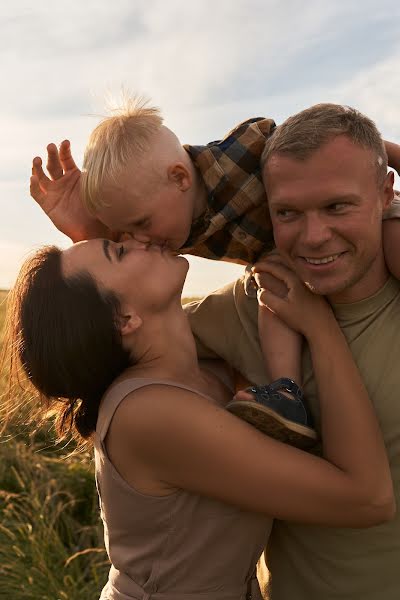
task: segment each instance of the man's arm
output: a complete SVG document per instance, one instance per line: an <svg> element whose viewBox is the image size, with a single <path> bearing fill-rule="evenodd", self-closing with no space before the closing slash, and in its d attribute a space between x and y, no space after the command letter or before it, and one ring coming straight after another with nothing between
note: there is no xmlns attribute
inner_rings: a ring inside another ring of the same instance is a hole
<svg viewBox="0 0 400 600"><path fill-rule="evenodd" d="M32 173L30 184L30 194L54 224L56 228L70 238L73 242L100 237L113 239L113 233L97 219L88 213L83 204L80 189L81 172L76 165L71 153L70 142L66 140L61 143L59 151L55 144L49 144L47 148L48 158L47 165L48 177L43 170L41 157L33 158Z"/></svg>

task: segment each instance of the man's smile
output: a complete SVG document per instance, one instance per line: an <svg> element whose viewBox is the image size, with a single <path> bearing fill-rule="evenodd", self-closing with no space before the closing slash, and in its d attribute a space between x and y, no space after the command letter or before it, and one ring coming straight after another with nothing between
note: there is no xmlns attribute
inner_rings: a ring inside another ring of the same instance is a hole
<svg viewBox="0 0 400 600"><path fill-rule="evenodd" d="M302 257L307 263L314 264L316 265L330 263L336 260L336 259L344 253L335 253L337 254L332 254L327 256L321 257L308 257L306 256Z"/></svg>

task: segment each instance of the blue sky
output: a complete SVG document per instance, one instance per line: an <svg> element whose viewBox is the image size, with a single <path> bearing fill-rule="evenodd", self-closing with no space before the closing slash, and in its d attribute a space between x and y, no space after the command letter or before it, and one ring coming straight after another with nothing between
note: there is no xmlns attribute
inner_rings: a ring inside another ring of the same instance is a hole
<svg viewBox="0 0 400 600"><path fill-rule="evenodd" d="M328 0L204 0L200 2L176 0L71 0L67 3L14 1L9 7L2 6L0 50L2 79L0 102L0 288L11 285L23 256L46 242L66 246L69 240L56 231L28 194L31 157L45 154L46 143L70 138L75 159L80 164L88 135L104 111L106 94L119 94L121 86L147 96L163 111L166 124L175 131L183 143L201 144L221 137L237 123L251 116L272 117L278 122L301 109L323 100L353 105L375 120L384 137L400 142L400 2L394 0L333 2ZM190 258L191 270L185 290L187 294L203 293L224 284L241 273L241 267Z"/></svg>

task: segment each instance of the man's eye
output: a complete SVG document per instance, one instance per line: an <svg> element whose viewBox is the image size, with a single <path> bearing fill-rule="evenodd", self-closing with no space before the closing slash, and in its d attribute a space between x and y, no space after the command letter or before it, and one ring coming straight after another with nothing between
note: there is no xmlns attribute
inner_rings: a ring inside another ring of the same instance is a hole
<svg viewBox="0 0 400 600"><path fill-rule="evenodd" d="M123 245L121 245L118 249L118 258L120 259L125 252L125 249Z"/></svg>
<svg viewBox="0 0 400 600"><path fill-rule="evenodd" d="M276 212L277 216L282 218L286 218L291 217L295 215L295 211L290 209L278 209Z"/></svg>
<svg viewBox="0 0 400 600"><path fill-rule="evenodd" d="M338 202L332 204L328 207L330 211L335 212L337 212L347 207L347 203L343 202Z"/></svg>

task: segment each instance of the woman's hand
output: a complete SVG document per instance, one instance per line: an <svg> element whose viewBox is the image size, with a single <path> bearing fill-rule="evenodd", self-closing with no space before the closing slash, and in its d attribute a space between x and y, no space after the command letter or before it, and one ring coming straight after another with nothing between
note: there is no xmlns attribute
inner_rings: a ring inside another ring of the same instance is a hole
<svg viewBox="0 0 400 600"><path fill-rule="evenodd" d="M297 276L284 262L278 254L274 254L254 266L254 277L259 286L258 297L259 304L265 306L274 313L290 327L307 337L316 332L326 323L327 319L333 318L333 314L327 302L323 297L313 293L303 284Z"/></svg>

